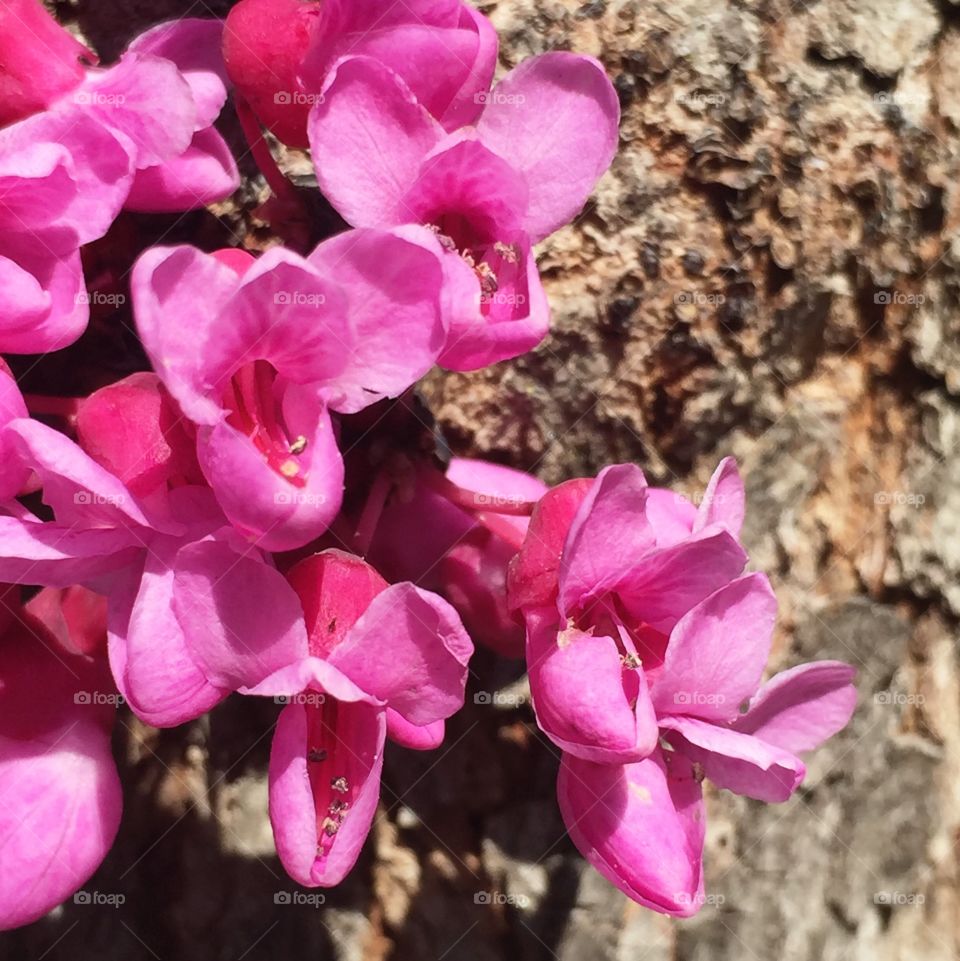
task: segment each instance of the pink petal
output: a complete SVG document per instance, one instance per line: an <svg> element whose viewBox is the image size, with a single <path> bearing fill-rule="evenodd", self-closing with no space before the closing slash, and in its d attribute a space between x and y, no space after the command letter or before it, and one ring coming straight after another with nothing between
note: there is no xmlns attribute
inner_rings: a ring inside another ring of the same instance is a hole
<svg viewBox="0 0 960 961"><path fill-rule="evenodd" d="M582 502L593 486L593 480L584 478L568 481L553 488L544 495L534 510L521 551L509 564L507 584L509 609L516 612L528 609L545 607L555 602L558 595L558 578L565 539Z"/></svg>
<svg viewBox="0 0 960 961"><path fill-rule="evenodd" d="M238 283L236 273L213 257L187 246L169 248L155 247L143 254L134 266L131 285L137 328L152 365L185 414L196 423L214 424L221 418L220 400L208 396L212 387L206 369L207 362L215 348L218 332L216 326L219 315Z"/></svg>
<svg viewBox="0 0 960 961"><path fill-rule="evenodd" d="M361 701L336 700L335 720L327 713L329 702L317 707L294 702L281 711L274 736L269 767L269 806L278 854L285 869L300 885L330 887L340 882L353 867L372 824L378 801L386 730L384 709ZM350 804L332 838L323 830L332 804L337 801ZM310 761L308 752L312 749L323 752L323 760ZM332 789L333 781L342 778L347 790L339 792Z"/></svg>
<svg viewBox="0 0 960 961"><path fill-rule="evenodd" d="M0 126L5 126L51 106L61 96L69 92L83 80L84 72L80 61L85 58L92 60L94 56L57 22L45 8L34 0L6 0L0 7Z"/></svg>
<svg viewBox="0 0 960 961"><path fill-rule="evenodd" d="M776 675L763 685L752 700L748 711L733 721L733 729L794 753L806 752L815 748L846 725L856 705L857 694L853 682L857 671L849 665L834 661L819 661L800 665Z"/></svg>
<svg viewBox="0 0 960 961"><path fill-rule="evenodd" d="M671 490L651 487L647 489L646 517L655 534L657 547L661 548L673 546L689 538L697 515L697 509L684 497Z"/></svg>
<svg viewBox="0 0 960 961"><path fill-rule="evenodd" d="M492 78L492 69L487 77L473 76L473 66L480 50L480 36L472 20L467 20L464 27L441 27L414 21L397 25L388 30L374 30L363 36L344 53L382 63L400 77L421 104L449 130L458 126L455 121L460 117L473 119L479 111L479 104L472 102L473 110L468 110L474 94L485 80L486 88ZM489 48L482 51L487 60L482 66L489 69ZM484 43L489 45L489 37L484 35Z"/></svg>
<svg viewBox="0 0 960 961"><path fill-rule="evenodd" d="M133 163L129 155L130 145L126 137L90 120L82 107L70 101L0 131L0 156L17 158L37 144L52 144L66 150L71 159L70 171L75 187L68 209L57 215L56 224L71 231L74 236L74 245L89 242L103 236L119 212L129 191L133 175ZM46 223L49 217L41 210L42 223Z"/></svg>
<svg viewBox="0 0 960 961"><path fill-rule="evenodd" d="M213 686L230 690L253 686L274 672L306 655L307 639L300 603L282 575L266 564L255 549L242 556L228 545L214 540L207 540L183 547L176 556L173 589L173 608L184 633L189 654Z"/></svg>
<svg viewBox="0 0 960 961"><path fill-rule="evenodd" d="M120 569L137 560L142 550L142 542L127 529L97 528L79 531L71 524L22 520L14 517L0 516L0 541L4 545L0 561L0 581L8 583L41 584L53 587L67 587L79 583L86 583L99 576Z"/></svg>
<svg viewBox="0 0 960 961"><path fill-rule="evenodd" d="M458 308L450 308L451 319L447 342L438 362L447 369L457 371L475 370L519 356L537 347L548 334L550 325L550 309L532 250L523 244L516 244L521 254L517 265L498 266L495 272L500 286L497 293L480 295L481 309L465 312ZM463 295L461 286L451 290L451 299ZM454 254L448 254L447 261L453 260Z"/></svg>
<svg viewBox="0 0 960 961"><path fill-rule="evenodd" d="M474 458L453 457L447 469L447 478L457 485L480 493L489 499L490 508L494 513L500 500L511 505L521 501L537 501L550 489L543 481L529 473L492 462ZM516 518L519 527L527 527L528 518Z"/></svg>
<svg viewBox="0 0 960 961"><path fill-rule="evenodd" d="M460 26L463 30L469 26L476 31L476 44L470 71L448 107L438 117L446 130L451 131L468 124L473 124L482 109L482 94L489 90L497 64L499 39L497 32L488 19L468 4L462 4Z"/></svg>
<svg viewBox="0 0 960 961"><path fill-rule="evenodd" d="M195 660L174 611L174 561L179 545L172 539L156 539L151 545L136 595L124 597L123 590L111 595L109 639L111 662L118 685L134 712L144 722L156 727L172 727L193 719L208 711L228 695L229 690L211 683Z"/></svg>
<svg viewBox="0 0 960 961"><path fill-rule="evenodd" d="M748 797L769 803L779 803L787 800L800 784L805 774L804 764L791 753L748 735L692 717L669 716L660 718L661 727L670 733L665 736L675 749L699 767L701 773L718 786Z"/></svg>
<svg viewBox="0 0 960 961"><path fill-rule="evenodd" d="M336 273L329 277L322 274L307 260L281 247L274 247L262 256L246 271L215 324L217 343L210 346L207 376L215 385L236 372L239 367L258 359L267 360L287 379L300 384L327 382L342 374L352 352L358 348L357 337L349 322L346 296L336 283Z"/></svg>
<svg viewBox="0 0 960 961"><path fill-rule="evenodd" d="M611 637L593 636L569 627L558 636L556 622L547 613L528 613L527 661L531 690L539 726L560 748L581 758L604 764L614 764L643 759L655 749L658 740L657 722L642 669L625 672L616 642Z"/></svg>
<svg viewBox="0 0 960 961"><path fill-rule="evenodd" d="M126 49L128 53L145 54L163 58L173 62L189 85L194 102L198 110L197 129L208 126L216 120L226 99L227 74L221 50L224 26L221 20L187 17L158 24L137 36Z"/></svg>
<svg viewBox="0 0 960 961"><path fill-rule="evenodd" d="M655 535L645 516L647 484L642 471L634 465L625 464L605 468L598 476L574 517L565 540L559 571L559 608L563 616L572 613L591 599L598 597L617 586L655 545Z"/></svg>
<svg viewBox="0 0 960 961"><path fill-rule="evenodd" d="M12 438L8 438L4 429L11 421L28 417L27 408L14 378L6 369L0 367L0 502L7 502L17 495L29 477L29 468L18 461L16 454L16 442Z"/></svg>
<svg viewBox="0 0 960 961"><path fill-rule="evenodd" d="M412 220L401 213L403 199L410 185L415 182L422 161L441 139L444 131L397 76L381 64L365 58L349 58L339 62L329 76L323 92L323 100L312 109L309 122L310 143L320 189L347 221L355 226L387 227Z"/></svg>
<svg viewBox="0 0 960 961"><path fill-rule="evenodd" d="M36 920L80 887L98 867L112 843L120 820L122 793L109 745L114 708L103 700L113 693L102 663L61 650L53 636L21 610L17 622L0 636L0 861L0 929L14 928Z"/></svg>
<svg viewBox="0 0 960 961"><path fill-rule="evenodd" d="M427 725L421 726L412 724L404 719L402 715L392 709L388 708L386 712L387 734L392 741L404 747L415 750L434 750L442 744L445 736L445 720L439 720Z"/></svg>
<svg viewBox="0 0 960 961"><path fill-rule="evenodd" d="M22 418L7 425L8 436L21 461L37 472L43 484L43 501L53 509L58 521L65 523L76 521L87 527L99 526L130 529L130 543L137 543L136 527L151 528L152 524L133 495L116 477L98 465L64 435L36 421Z"/></svg>
<svg viewBox="0 0 960 961"><path fill-rule="evenodd" d="M386 7L382 4L359 4L354 0L326 0L322 11L323 28L314 30L300 73L304 88L317 91L339 56L364 57L381 63L400 77L429 112L450 131L473 121L481 109L476 94L489 88L497 58L497 35L491 24L468 5L454 0L435 0Z"/></svg>
<svg viewBox="0 0 960 961"><path fill-rule="evenodd" d="M354 682L323 658L307 655L301 652L295 660L276 670L253 686L240 688L241 693L254 696L272 697L280 703L299 703L317 705L325 702L323 697L309 697L310 693L324 694L339 702L361 702L383 708L383 703L357 686Z"/></svg>
<svg viewBox="0 0 960 961"><path fill-rule="evenodd" d="M565 754L562 759L558 782L558 801L567 829L577 848L600 874L635 901L653 910L681 917L695 915L703 900L702 854L705 828L705 815L699 783L692 777L689 764L676 756L657 751L647 759L626 766L600 765Z"/></svg>
<svg viewBox="0 0 960 961"><path fill-rule="evenodd" d="M516 553L516 547L478 524L450 547L438 561L437 569L441 592L457 611L471 637L505 657L522 658L524 649L524 630L508 610L506 599L506 577L508 563Z"/></svg>
<svg viewBox="0 0 960 961"><path fill-rule="evenodd" d="M433 490L424 478L429 468L422 468L418 473L409 499L397 497L391 499L383 511L367 556L370 561L390 581L410 581L428 590L440 591L440 559L476 525L473 517ZM430 516L430 525L421 523L424 516Z"/></svg>
<svg viewBox="0 0 960 961"><path fill-rule="evenodd" d="M73 585L64 589L43 588L24 605L24 610L44 624L63 649L71 653L92 656L98 656L105 652L107 640L107 605L106 598L80 585Z"/></svg>
<svg viewBox="0 0 960 961"><path fill-rule="evenodd" d="M189 84L170 60L128 52L116 65L106 70L90 70L84 82L72 95L73 102L84 109L85 116L128 138L132 147L134 164L137 169L155 165L185 151L197 127L198 113Z"/></svg>
<svg viewBox="0 0 960 961"><path fill-rule="evenodd" d="M187 150L159 165L148 167L137 172L125 205L126 209L141 212L176 212L197 209L225 199L239 187L240 177L232 152L226 142L216 129L210 127L197 132Z"/></svg>
<svg viewBox="0 0 960 961"><path fill-rule="evenodd" d="M592 58L564 52L552 52L526 60L506 76L488 96L486 107L476 126L482 142L506 159L525 176L531 191L525 228L535 243L575 218L615 154L618 140L619 106L617 95L601 64Z"/></svg>
<svg viewBox="0 0 960 961"><path fill-rule="evenodd" d="M424 228L418 244L386 231L362 230L347 231L319 245L307 260L323 274L335 279L347 298L347 309L353 335L347 367L339 376L327 380L325 391L332 408L345 413L357 412L385 397L398 396L432 367L444 343L445 333L441 311L442 252L435 238Z"/></svg>
<svg viewBox="0 0 960 961"><path fill-rule="evenodd" d="M728 720L736 716L739 706L755 694L768 658L777 609L776 599L764 574L751 574L740 578L714 592L681 618L671 634L662 670L652 686L651 695L658 714L680 714L712 720Z"/></svg>
<svg viewBox="0 0 960 961"><path fill-rule="evenodd" d="M224 421L214 428L201 428L198 434L198 455L204 474L215 490L221 507L233 525L261 548L272 551L292 550L303 546L323 533L339 511L343 490L343 466L329 413L314 391L287 387L283 408L284 420L291 437L301 436L307 439L307 447L298 458L300 472L295 483L277 471L247 436Z"/></svg>
<svg viewBox="0 0 960 961"><path fill-rule="evenodd" d="M473 652L473 646L455 610L440 598L406 583L391 586L375 597L345 638L330 654L329 661L364 690L385 702L411 723L422 726L450 716L462 706L469 659Z"/></svg>
<svg viewBox="0 0 960 961"><path fill-rule="evenodd" d="M0 194L3 198L0 220L6 230L21 231L28 223L45 226L56 223L58 219L69 206L76 192L76 185L71 174L72 159L64 145L42 142L32 142L21 145L20 149L7 149L0 154Z"/></svg>
<svg viewBox="0 0 960 961"><path fill-rule="evenodd" d="M34 922L81 887L99 866L111 846L119 826L122 804L122 790L110 749L109 734L94 726L78 724L50 742L12 740L0 734L0 829L0 854L5 869L0 873L0 931Z"/></svg>
<svg viewBox="0 0 960 961"><path fill-rule="evenodd" d="M419 166L416 177L412 179L400 202L397 215L404 221L432 224L451 237L460 250L491 245L497 241L512 242L523 230L522 212L527 205L529 186L510 164L467 133L444 140Z"/></svg>
<svg viewBox="0 0 960 961"><path fill-rule="evenodd" d="M88 309L79 251L58 252L48 232L37 234L8 234L5 239L9 247L10 259L0 254L0 344L0 350L12 353L50 352L64 348L75 341L82 333L88 321Z"/></svg>
<svg viewBox="0 0 960 961"><path fill-rule="evenodd" d="M746 562L746 552L726 530L709 528L673 546L651 552L635 563L622 579L617 588L618 597L629 614L662 632L669 632L683 615L713 592L740 575Z"/></svg>
<svg viewBox="0 0 960 961"><path fill-rule="evenodd" d="M693 529L694 533L712 525L725 527L735 538L739 536L745 513L745 497L743 483L735 460L731 456L722 460L712 476L699 507Z"/></svg>

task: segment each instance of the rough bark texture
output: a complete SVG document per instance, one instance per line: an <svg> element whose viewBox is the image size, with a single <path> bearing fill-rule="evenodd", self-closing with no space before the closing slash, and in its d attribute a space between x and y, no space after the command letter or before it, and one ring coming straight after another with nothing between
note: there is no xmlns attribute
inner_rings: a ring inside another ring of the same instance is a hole
<svg viewBox="0 0 960 961"><path fill-rule="evenodd" d="M120 841L89 889L126 895L120 909L75 905L0 943L0 957L413 959L538 961L896 959L952 961L960 949L960 683L956 643L960 595L960 8L945 0L609 0L503 0L483 5L501 31L504 67L545 49L568 48L600 56L615 79L624 107L621 153L578 222L543 245L541 265L554 310L554 333L532 356L474 375L431 375L425 391L453 448L534 470L552 483L618 461L635 460L656 480L695 494L723 453L739 457L749 490L745 538L756 568L770 572L782 604L772 670L814 657L847 659L859 667L860 705L852 725L813 757L805 786L789 804L767 807L711 790L706 868L710 901L695 920L676 923L636 907L583 865L563 833L553 794L557 752L537 732L517 668L480 656L465 711L450 725L446 745L431 754L389 751L381 815L357 871L320 906L276 903L301 895L275 860L266 813L265 769L274 707L233 701L187 730L152 733L125 716L118 737L129 801ZM98 0L80 11L80 26L108 57L122 46L125 33L186 6L173 0ZM248 211L219 210L239 235L257 226Z"/></svg>

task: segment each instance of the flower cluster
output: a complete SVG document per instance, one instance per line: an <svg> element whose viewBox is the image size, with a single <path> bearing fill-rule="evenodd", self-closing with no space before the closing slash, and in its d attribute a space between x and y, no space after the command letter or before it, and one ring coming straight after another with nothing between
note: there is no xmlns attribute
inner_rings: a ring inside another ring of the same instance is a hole
<svg viewBox="0 0 960 961"><path fill-rule="evenodd" d="M462 706L474 639L505 656L526 658L538 726L562 751L558 800L572 839L598 870L640 903L667 913L692 914L702 893L703 779L764 801L785 801L804 776L802 754L845 724L853 708L852 670L832 661L802 666L761 685L777 608L765 576L744 573L742 484L731 460L722 462L700 506L648 485L638 467L623 464L552 489L518 470L448 456L414 387L432 367L473 370L532 350L548 333L549 311L532 248L578 214L615 153L619 115L616 93L597 60L561 51L530 58L493 84L498 38L487 20L460 0L411 0L388 9L372 0L240 0L225 21L187 19L158 26L134 40L115 65L103 67L34 0L10 0L0 11L0 351L13 355L58 351L82 337L91 313L90 243L122 232L121 212L182 213L226 199L240 183L235 160L215 125L229 95L274 198L277 234L303 198L274 164L266 136L311 153L320 192L346 223L314 244L249 250L143 245L128 278L140 365L123 377L86 351L96 389L72 398L22 392L10 367L0 361L0 825L0 930L32 922L79 888L108 852L121 820L121 790L109 743L118 704L156 728L188 723L234 693L280 704L269 765L269 808L278 854L289 875L305 886L336 885L354 865L376 812L386 740L427 751L443 742L446 720Z"/></svg>

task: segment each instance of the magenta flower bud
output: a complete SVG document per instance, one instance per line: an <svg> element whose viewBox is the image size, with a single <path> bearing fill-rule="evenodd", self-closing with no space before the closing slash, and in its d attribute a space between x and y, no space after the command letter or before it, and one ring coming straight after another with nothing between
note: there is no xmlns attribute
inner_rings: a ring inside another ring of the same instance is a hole
<svg viewBox="0 0 960 961"><path fill-rule="evenodd" d="M321 0L241 0L228 13L223 40L223 52L229 75L240 95L247 101L262 123L282 141L292 146L304 147L308 146L307 129L309 101L299 81L300 66L314 32L321 23Z"/></svg>
<svg viewBox="0 0 960 961"><path fill-rule="evenodd" d="M15 122L47 108L62 96L77 87L84 78L84 62L95 63L96 57L57 23L38 0L6 0L0 7L0 127Z"/></svg>
<svg viewBox="0 0 960 961"><path fill-rule="evenodd" d="M146 496L162 486L204 482L196 456L196 436L187 429L193 426L184 419L157 376L152 373L138 373L96 391L80 403L77 413L77 432L80 445L96 462L116 476L137 496Z"/></svg>
<svg viewBox="0 0 960 961"><path fill-rule="evenodd" d="M241 0L228 14L224 39L224 55L232 81L266 128L290 146L308 147L308 118L312 107L324 101L324 84L332 68L344 56L365 56L377 61L400 76L444 128L451 130L476 118L495 69L498 44L496 34L488 20L460 0L407 0L403 3L385 6L381 0Z"/></svg>

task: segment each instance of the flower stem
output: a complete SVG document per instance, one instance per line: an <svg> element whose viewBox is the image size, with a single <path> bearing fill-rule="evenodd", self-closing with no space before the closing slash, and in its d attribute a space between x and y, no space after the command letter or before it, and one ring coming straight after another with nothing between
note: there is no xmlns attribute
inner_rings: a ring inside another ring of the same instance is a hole
<svg viewBox="0 0 960 961"><path fill-rule="evenodd" d="M41 415L62 417L72 425L75 421L81 398L65 397L37 394L24 394L24 399L30 413L35 416Z"/></svg>
<svg viewBox="0 0 960 961"><path fill-rule="evenodd" d="M236 99L236 110L240 124L254 160L277 199L295 210L301 210L302 204L295 188L279 169L252 108L238 93Z"/></svg>
<svg viewBox="0 0 960 961"><path fill-rule="evenodd" d="M353 537L353 547L359 556L365 556L369 550L389 493L394 483L386 470L381 470L374 480L365 503Z"/></svg>

